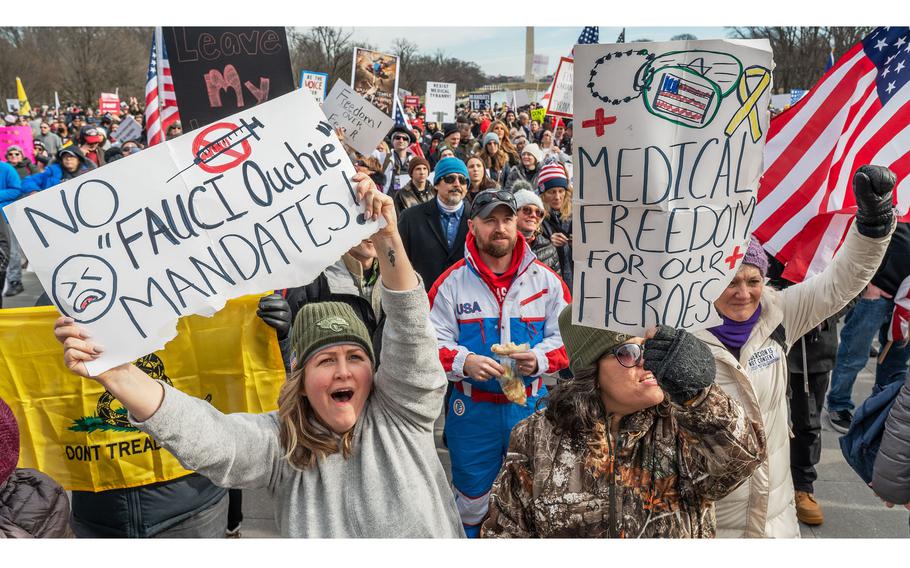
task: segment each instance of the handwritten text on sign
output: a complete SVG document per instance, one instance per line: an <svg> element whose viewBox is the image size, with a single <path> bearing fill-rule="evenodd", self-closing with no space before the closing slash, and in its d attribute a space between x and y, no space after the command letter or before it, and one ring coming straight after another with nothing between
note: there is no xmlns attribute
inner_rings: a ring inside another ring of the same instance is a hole
<svg viewBox="0 0 910 568"><path fill-rule="evenodd" d="M721 323L713 304L736 273L747 248L769 117L771 51L765 39L752 42L705 41L575 46L573 99L575 120L573 255L575 265L573 319L585 325L642 335L646 328L659 323L684 329L700 329Z"/></svg>
<svg viewBox="0 0 910 568"><path fill-rule="evenodd" d="M351 247L377 230L377 222L365 223L355 202L352 166L329 124L308 91L298 90L193 132L103 167L8 206L5 211L23 249L30 258L43 285L59 310L89 329L95 340L106 348L103 356L87 366L95 374L161 348L174 336L178 317L196 313L212 315L230 298L263 291L307 284Z"/></svg>
<svg viewBox="0 0 910 568"><path fill-rule="evenodd" d="M336 127L343 129L346 143L362 154L369 155L391 128L394 123L390 117L384 114L363 97L351 88L343 81L338 79L323 103L323 110L329 123Z"/></svg>

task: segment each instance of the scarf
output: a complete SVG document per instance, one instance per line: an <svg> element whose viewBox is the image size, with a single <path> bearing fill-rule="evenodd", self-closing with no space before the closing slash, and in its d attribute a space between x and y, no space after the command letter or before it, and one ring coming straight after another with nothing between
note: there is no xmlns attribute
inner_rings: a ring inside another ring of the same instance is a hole
<svg viewBox="0 0 910 568"><path fill-rule="evenodd" d="M758 308L750 318L742 322L732 320L721 314L724 324L707 329L727 348L740 349L747 341L752 331L760 316L762 309L760 303Z"/></svg>
<svg viewBox="0 0 910 568"><path fill-rule="evenodd" d="M466 247L473 261L473 266L482 280L489 288L501 306L518 270L525 252L525 240L522 234L518 232L516 243L512 253L511 261L506 271L501 274L495 274L489 267L482 263L473 233L469 232L466 239Z"/></svg>

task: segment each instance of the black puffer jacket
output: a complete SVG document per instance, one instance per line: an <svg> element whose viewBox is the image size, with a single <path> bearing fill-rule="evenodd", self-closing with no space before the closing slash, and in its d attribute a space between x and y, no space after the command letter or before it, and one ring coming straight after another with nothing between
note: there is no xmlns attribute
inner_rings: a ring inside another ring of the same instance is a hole
<svg viewBox="0 0 910 568"><path fill-rule="evenodd" d="M541 234L538 234L534 240L529 243L531 250L537 255L538 260L550 268L559 275L562 276L558 254L556 249L549 240Z"/></svg>
<svg viewBox="0 0 910 568"><path fill-rule="evenodd" d="M877 495L888 502L900 505L910 503L910 376L908 376L893 405L886 421L885 428L880 447L875 461L872 486Z"/></svg>
<svg viewBox="0 0 910 568"><path fill-rule="evenodd" d="M69 523L70 506L65 490L49 476L36 470L24 468L14 470L5 483L0 484L0 538L70 538L74 536Z"/></svg>
<svg viewBox="0 0 910 568"><path fill-rule="evenodd" d="M552 235L556 233L562 233L568 236L572 235L572 223L571 218L567 219L563 219L557 211L551 211L543 220L541 226L541 234L552 241ZM555 247L557 252L561 269L560 275L568 286L572 290L573 274L572 253L571 244L567 244L559 247Z"/></svg>

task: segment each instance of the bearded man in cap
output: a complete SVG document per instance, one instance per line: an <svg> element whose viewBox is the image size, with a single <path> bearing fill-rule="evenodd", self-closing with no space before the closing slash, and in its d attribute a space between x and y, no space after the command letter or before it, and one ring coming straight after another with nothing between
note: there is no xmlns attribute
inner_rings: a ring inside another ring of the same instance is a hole
<svg viewBox="0 0 910 568"><path fill-rule="evenodd" d="M445 431L451 458L455 499L467 536L476 538L488 509L489 492L506 456L512 426L532 414L547 391L540 375L556 373L569 365L558 324L559 313L571 301L570 292L558 275L538 260L517 230L516 203L513 194L504 190L487 190L477 194L472 205L464 259L456 263L439 278L429 292L431 307L430 319L436 331L440 360L454 387L447 409ZM492 351L496 345L522 345L521 351L499 359ZM511 386L520 380L517 389L504 390L502 385ZM505 376L509 383L493 380Z"/></svg>

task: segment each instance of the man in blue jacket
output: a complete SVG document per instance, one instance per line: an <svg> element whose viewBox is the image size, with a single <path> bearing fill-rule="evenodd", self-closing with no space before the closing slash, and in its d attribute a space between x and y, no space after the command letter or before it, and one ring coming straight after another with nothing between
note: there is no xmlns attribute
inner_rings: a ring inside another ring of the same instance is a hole
<svg viewBox="0 0 910 568"><path fill-rule="evenodd" d="M5 162L0 162L0 208L4 208L8 205L15 201L23 195L20 178L15 168ZM2 224L0 227L0 282L5 282L6 274L10 252L9 230L5 209L0 217ZM2 308L2 297L0 297L0 308Z"/></svg>

